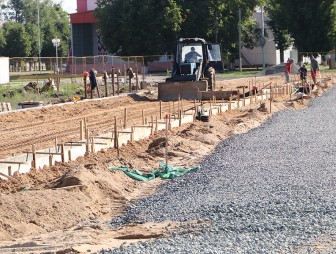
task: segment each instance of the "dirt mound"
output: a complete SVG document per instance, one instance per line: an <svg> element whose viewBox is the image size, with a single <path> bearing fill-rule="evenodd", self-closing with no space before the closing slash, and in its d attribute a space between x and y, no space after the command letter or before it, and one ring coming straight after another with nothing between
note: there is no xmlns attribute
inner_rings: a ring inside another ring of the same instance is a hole
<svg viewBox="0 0 336 254"><path fill-rule="evenodd" d="M101 167L97 165L87 167L79 165L79 166L71 169L60 178L48 184L42 188L38 185L36 189L6 195L2 194L0 200L0 217L2 218L0 222L0 237L1 241L30 236L71 227L82 223L86 224L88 220L97 220L103 217L110 218L111 214L122 211L125 206L133 197L129 194L138 186L133 181L120 172L112 172L106 167Z"/></svg>

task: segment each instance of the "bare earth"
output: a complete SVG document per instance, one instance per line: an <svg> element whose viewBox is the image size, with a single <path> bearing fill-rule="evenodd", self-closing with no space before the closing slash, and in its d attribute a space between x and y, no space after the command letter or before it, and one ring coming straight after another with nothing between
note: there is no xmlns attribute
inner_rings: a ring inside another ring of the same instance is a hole
<svg viewBox="0 0 336 254"><path fill-rule="evenodd" d="M39 253L43 251L64 250L60 253L82 253L93 252L105 247L118 246L143 239L152 239L166 234L167 229L173 229L182 225L175 222L167 222L160 224L129 225L119 229L110 229L107 222L114 216L121 214L126 207L137 200L155 192L163 180L156 180L146 183L134 181L120 172L111 172L108 167L123 165L144 171L150 171L157 167L160 161L164 161L164 132L160 131L146 140L131 143L121 148L119 159L115 149L109 149L85 156L74 161L38 170L33 170L28 174L15 174L13 179L7 181L0 178L0 253L22 252ZM15 154L19 154L30 149L33 144L39 149L53 146L57 137L59 143L79 139L79 121L86 117L91 134L100 134L112 130L115 115L121 128L125 107L129 115L127 125L142 124L142 109L146 118L159 116L159 103L156 99L154 87L154 95L130 97L126 96L88 101L0 115L0 159L5 159ZM245 132L260 125L270 117L269 102L266 102L266 111L260 110L260 103L235 111L227 112L211 117L210 123L197 122L184 125L169 132L169 163L176 166L189 167L196 165L215 148L218 142L230 136ZM288 109L299 109L307 105L310 99L321 95L336 83L325 75L320 86L316 87L310 97L289 102L289 96L278 95L272 102L272 112ZM252 78L221 81L220 87L229 90L243 85L248 86ZM268 77L258 77L257 82L259 86L283 83L284 76L272 76ZM163 111L173 110L176 105L170 103L163 103ZM193 107L194 103L185 101L183 105L185 109ZM187 222L190 224L199 222Z"/></svg>

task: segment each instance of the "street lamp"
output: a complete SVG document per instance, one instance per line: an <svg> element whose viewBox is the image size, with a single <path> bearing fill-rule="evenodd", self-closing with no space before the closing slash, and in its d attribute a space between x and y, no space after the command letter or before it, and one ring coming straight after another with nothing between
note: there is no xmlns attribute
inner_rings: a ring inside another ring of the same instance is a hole
<svg viewBox="0 0 336 254"><path fill-rule="evenodd" d="M56 36L56 38L52 39L52 42L56 49L56 66L55 71L58 71L58 47L60 44L60 38L59 40Z"/></svg>
<svg viewBox="0 0 336 254"><path fill-rule="evenodd" d="M41 73L41 41L40 26L40 1L38 0L38 10L37 8L38 12L38 50L39 52L38 51L39 57L39 70Z"/></svg>

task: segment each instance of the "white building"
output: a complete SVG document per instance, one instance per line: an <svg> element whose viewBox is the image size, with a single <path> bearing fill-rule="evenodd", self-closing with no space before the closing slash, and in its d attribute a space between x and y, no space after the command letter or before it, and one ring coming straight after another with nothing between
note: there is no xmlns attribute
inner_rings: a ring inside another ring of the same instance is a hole
<svg viewBox="0 0 336 254"><path fill-rule="evenodd" d="M252 66L256 65L261 66L263 65L263 57L265 60L265 65L267 66L272 65L276 65L280 64L280 50L277 50L272 31L266 24L266 20L268 19L264 12L265 28L266 33L268 36L266 39L266 43L264 47L264 53L261 46L257 47L253 49L243 48L242 50L242 54L243 66L248 65ZM293 58L298 63L298 53L296 49L290 48L284 52L284 62L289 58ZM262 27L262 14L260 9L257 9L253 16L260 28ZM263 55L264 54L264 58Z"/></svg>

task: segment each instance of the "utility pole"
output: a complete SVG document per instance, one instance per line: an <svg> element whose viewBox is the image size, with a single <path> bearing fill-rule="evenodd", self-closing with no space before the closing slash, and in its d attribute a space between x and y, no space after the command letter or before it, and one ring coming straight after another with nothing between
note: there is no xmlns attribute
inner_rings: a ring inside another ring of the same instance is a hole
<svg viewBox="0 0 336 254"><path fill-rule="evenodd" d="M242 44L241 39L242 41L241 28L241 10L239 7L239 21L238 25L239 29L239 71L242 72Z"/></svg>
<svg viewBox="0 0 336 254"><path fill-rule="evenodd" d="M262 38L264 42L265 42L265 37L264 28L265 30L264 21L264 15L263 6L261 6L261 15L262 31ZM265 43L263 43L262 44L262 57L263 67L263 71L265 68L265 50L264 52Z"/></svg>
<svg viewBox="0 0 336 254"><path fill-rule="evenodd" d="M38 52L39 50L38 54L39 52L39 70L41 73L41 45L40 30L40 1L38 0L38 10L37 8L38 12Z"/></svg>
<svg viewBox="0 0 336 254"><path fill-rule="evenodd" d="M217 43L218 39L218 24L217 9L215 12L215 43Z"/></svg>

